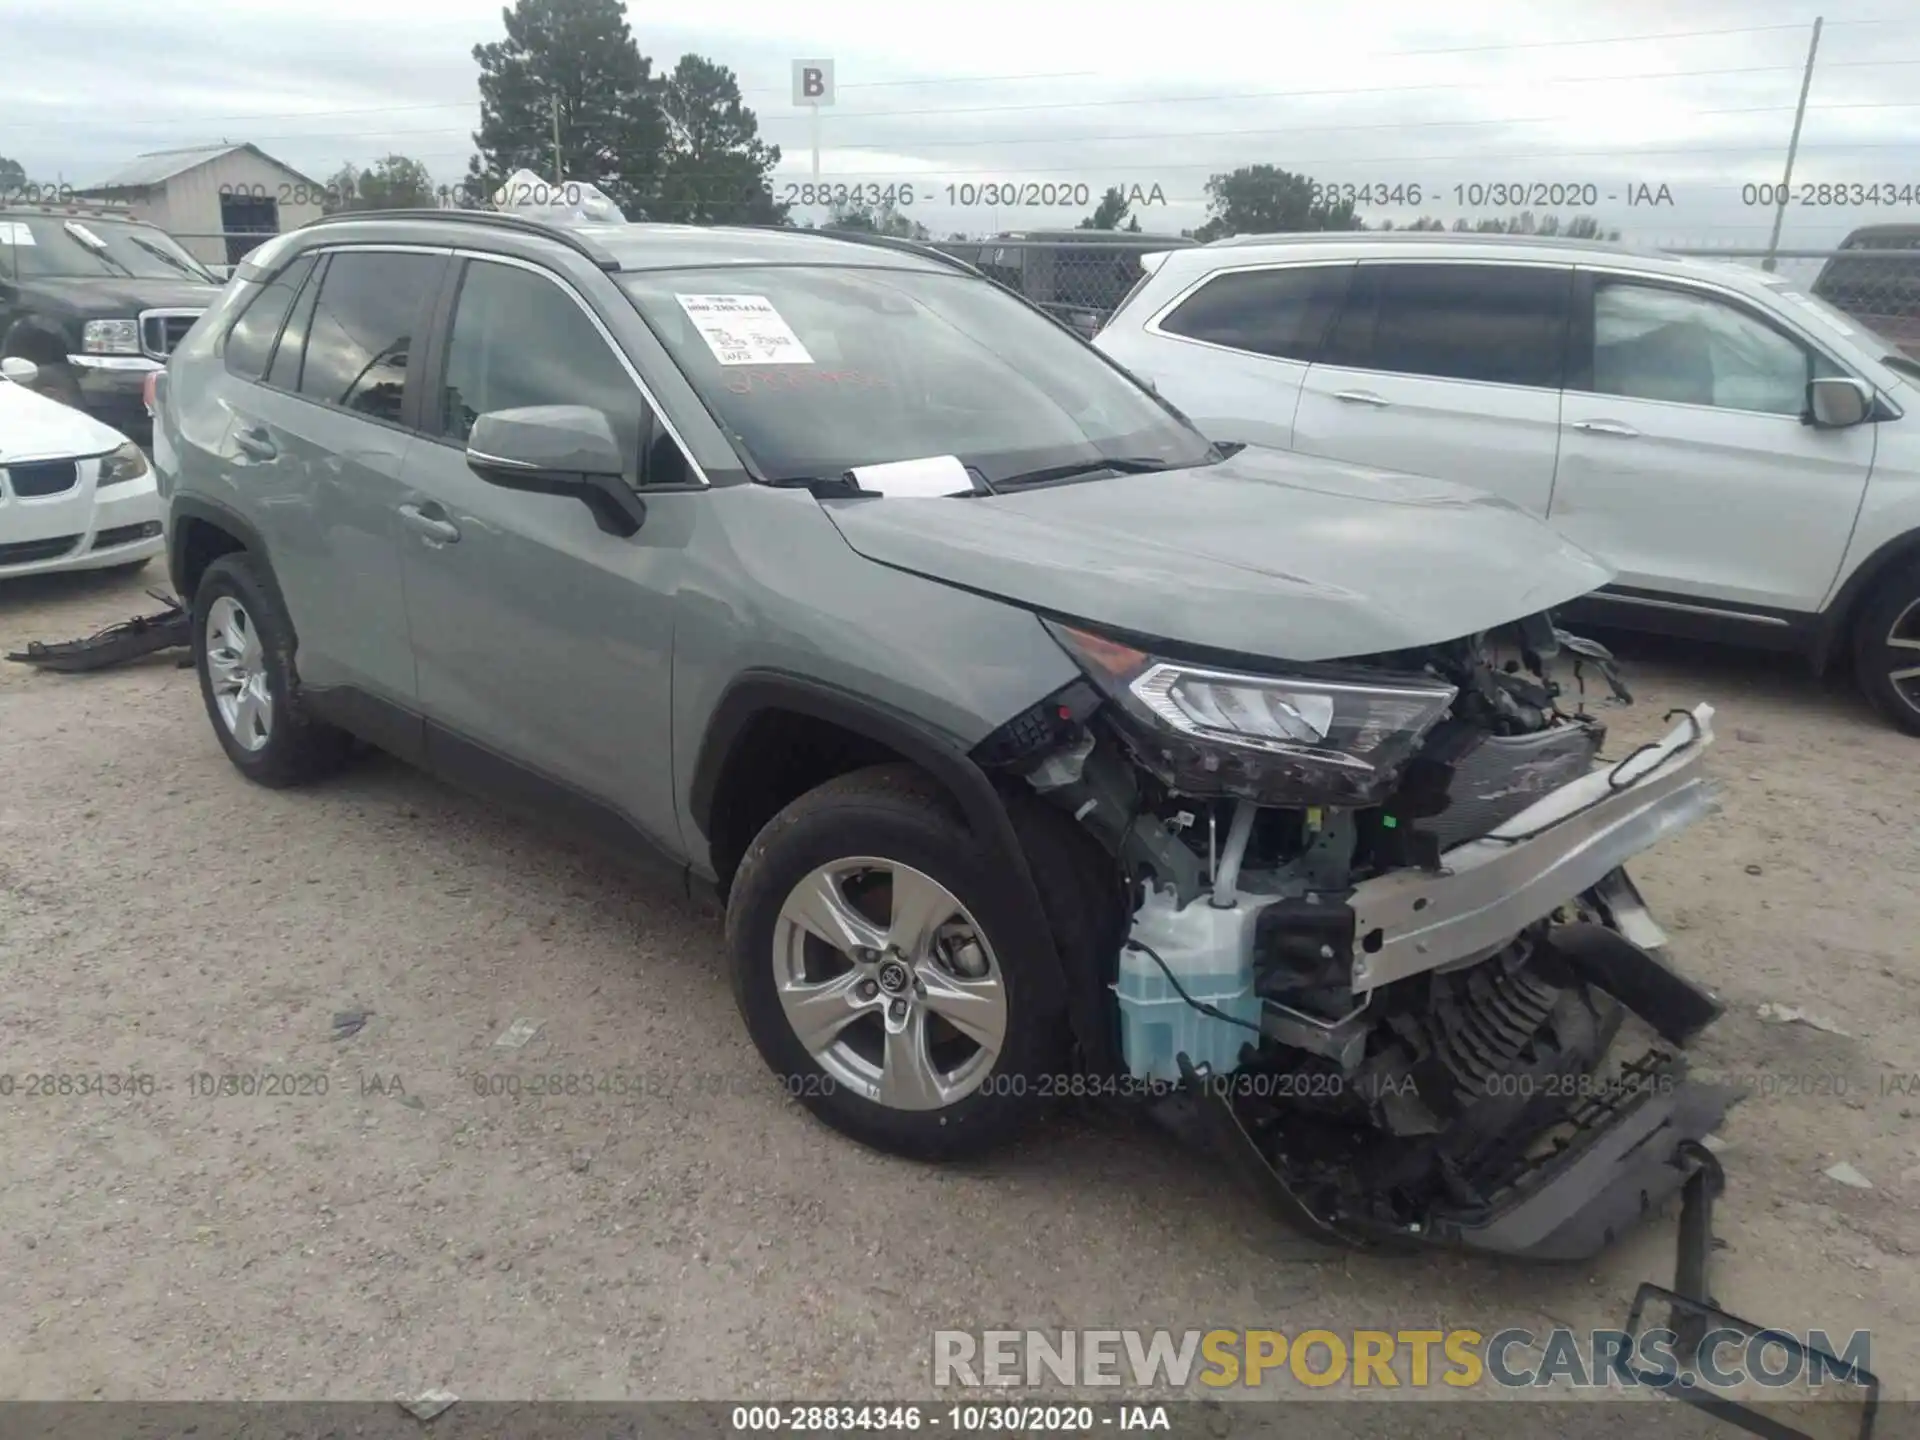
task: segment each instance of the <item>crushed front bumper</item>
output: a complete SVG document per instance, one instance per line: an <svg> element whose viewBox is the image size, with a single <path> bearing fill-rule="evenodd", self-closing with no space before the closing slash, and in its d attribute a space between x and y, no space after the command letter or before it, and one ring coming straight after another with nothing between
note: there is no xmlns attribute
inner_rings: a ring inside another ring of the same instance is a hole
<svg viewBox="0 0 1920 1440"><path fill-rule="evenodd" d="M1295 1154L1234 1100L1234 1087L1180 1056L1208 1136L1294 1224L1330 1240L1370 1247L1446 1246L1542 1260L1579 1260L1603 1250L1625 1229L1680 1191L1698 1167L1703 1143L1742 1092L1691 1081L1680 1049L1722 1012L1720 1000L1664 963L1665 935L1646 910L1621 864L1714 808L1714 791L1700 764L1713 739L1711 706L1683 711L1667 736L1552 791L1492 831L1443 852L1438 869L1398 870L1356 885L1348 901L1353 913L1352 988L1357 996L1435 969L1472 964L1532 929L1557 972L1602 990L1653 1030L1662 1044L1608 1077L1584 1082L1553 1132L1499 1174L1454 1184L1453 1198L1392 1219L1334 1183L1312 1156ZM1568 905L1582 916L1569 924Z"/></svg>
<svg viewBox="0 0 1920 1440"><path fill-rule="evenodd" d="M1617 763L1562 786L1487 834L1443 852L1439 871L1398 870L1361 883L1350 895L1356 941L1350 985L1357 995L1422 972L1492 953L1522 930L1603 881L1629 859L1713 810L1714 785L1702 772L1701 760L1713 740L1711 705L1699 704L1664 739L1636 750Z"/></svg>

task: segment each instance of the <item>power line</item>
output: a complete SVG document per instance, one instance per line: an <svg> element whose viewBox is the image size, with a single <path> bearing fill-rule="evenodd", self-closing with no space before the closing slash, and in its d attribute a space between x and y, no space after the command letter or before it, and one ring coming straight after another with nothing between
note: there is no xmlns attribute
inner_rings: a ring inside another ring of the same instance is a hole
<svg viewBox="0 0 1920 1440"><path fill-rule="evenodd" d="M1482 45L1365 52L1355 55L1355 59L1497 52L1610 44L1649 43L1678 39L1789 31L1804 35L1808 27L1803 23L1778 23L1773 24L1610 37L1584 37L1537 41L1497 42ZM1910 17L1881 17L1854 21L1831 22L1830 29L1840 25L1859 26L1910 22Z"/></svg>
<svg viewBox="0 0 1920 1440"><path fill-rule="evenodd" d="M1550 40L1492 42L1480 45L1352 52L1342 56L1342 61L1568 48L1612 44L1652 43L1681 39L1782 32L1805 33L1805 24L1771 24L1605 37L1576 37ZM915 78L840 83L839 91L1073 79L1100 75L1100 71L1028 72L995 75ZM192 117L196 123L217 124L261 120L316 118L478 106L478 96L455 100L360 108ZM1604 77L1559 77L1548 81L1657 78L1661 75L1688 76L1743 73L1801 68L1794 65ZM1329 95L1372 92L1362 90L1308 92L1258 92L1245 96L1168 97L1175 100L1254 98L1264 95ZM1831 28L1911 23L1911 16L1890 16L1831 22ZM165 117L139 117L107 123L115 128L178 123ZM787 94L785 86L743 87L741 95ZM1822 70L1848 64L1867 65L1916 63L1904 61L1826 62ZM1485 80L1444 86L1385 87L1388 91L1403 88L1472 88ZM862 111L827 118L923 113ZM988 113L1005 107L977 107L948 113ZM46 122L9 122L3 128L30 128ZM1133 102L1079 102L1089 104ZM84 111L90 118L98 111Z"/></svg>
<svg viewBox="0 0 1920 1440"><path fill-rule="evenodd" d="M1034 111L1230 101L1252 99L1302 99L1367 94L1396 94L1429 91L1482 90L1491 82L1483 77L1468 81L1314 90L1279 90L1045 103L927 110L835 112L828 117L834 120L913 116L953 116ZM1530 77L1531 84L1618 83L1641 80L1787 72L1802 73L1803 63L1784 65L1733 67L1687 71L1643 72L1619 75ZM1920 65L1920 58L1900 60L1848 61L1825 62L1820 71L1847 67Z"/></svg>
<svg viewBox="0 0 1920 1440"><path fill-rule="evenodd" d="M1243 127L1204 131L1159 131L1093 135L1066 135L1048 134L936 140L917 138L881 143L834 142L834 150L870 150L893 151L908 143L914 151L937 147L1032 144L1082 144L1116 142L1161 141L1175 142L1189 139L1238 137L1276 137L1312 133L1353 133L1358 131L1451 128L1540 124L1579 120L1582 116L1565 114L1552 116L1433 121L1415 120L1361 124L1294 125L1265 129ZM1769 106L1716 108L1677 112L1674 118L1793 112L1793 105ZM1819 109L1920 108L1920 101L1808 106L1809 110Z"/></svg>
<svg viewBox="0 0 1920 1440"><path fill-rule="evenodd" d="M1624 151L1617 146L1595 150L1539 150L1523 152L1456 153L1435 155L1286 157L1289 170L1311 165L1350 168L1355 171L1374 166L1428 164L1473 167L1486 162L1545 161L1602 157L1628 161L1644 156L1721 156L1778 153L1778 142L1753 145L1708 147L1686 146ZM940 183L950 180L981 178L988 180L1030 176L1058 176L1074 167L1076 161L1040 166L990 166L967 168L943 168L937 172L903 173L897 170L839 170L818 182L827 186L850 180L891 180L900 183ZM1212 160L1132 163L1080 162L1106 176L1119 173L1218 171L1233 168L1233 162L1218 158ZM1912 141L1840 142L1801 146L1803 151L1905 150L1915 148ZM465 159L469 152L430 152L413 158L422 160ZM775 171L768 179L799 179L797 172ZM1478 176L1473 183L1503 178ZM1648 176L1647 183L1659 184L1659 177ZM732 172L716 172L731 180ZM1218 132L1224 136L1249 132Z"/></svg>
<svg viewBox="0 0 1920 1440"><path fill-rule="evenodd" d="M214 125L244 121L319 118L350 115L394 113L453 108L476 108L480 101L477 93L464 99L357 108L192 117L195 123ZM1098 71L1075 71L850 82L836 86L841 90L1038 81L1092 77L1102 74ZM136 117L121 121L108 121L93 128L131 128L136 126L173 124L179 121L165 117ZM756 87L743 90L741 95L790 93L781 87ZM41 126L45 121L9 122L3 128L28 128ZM96 108L72 113L97 116Z"/></svg>
<svg viewBox="0 0 1920 1440"><path fill-rule="evenodd" d="M823 117L837 121L879 118L940 118L956 116L1223 102L1263 99L1304 99L1367 94L1396 94L1486 88L1483 80L1390 86L1356 87L1310 91L1277 90L1170 96L1159 96L968 107L839 112ZM1730 67L1691 71L1645 72L1622 75L1546 77L1535 84L1618 83L1640 80L1801 71L1801 65ZM413 136L467 134L471 126L338 132L299 132L253 137L254 143L308 140L376 139ZM1920 66L1920 58L1913 59L1828 62L1822 69ZM1696 113L1765 113L1793 107L1737 107ZM998 137L986 137L977 142L911 140L912 144L1000 143ZM798 123L798 117L764 116L762 123ZM1870 108L1845 104L1813 105L1810 109ZM1322 129L1377 128L1365 126L1327 126ZM1524 120L1509 122L1489 121L1483 123L1533 123ZM1433 124L1481 123L1440 121Z"/></svg>
<svg viewBox="0 0 1920 1440"><path fill-rule="evenodd" d="M935 139L904 135L885 142L832 141L831 148L872 150L1055 142L1063 144L1126 140L1177 140L1189 137L1214 138L1238 134L1265 135L1535 124L1577 119L1577 115L1505 117L1469 120L1411 120L1357 124L1291 125L1258 131L1242 127L1219 131L1158 131L1113 135L976 136L962 139ZM434 127L415 129L385 129L351 132L299 132L253 137L255 144L294 141L379 139L470 134L471 127ZM1795 108L1790 105L1739 107L1716 107L1680 112L1678 117L1787 113ZM1809 111L1835 111L1920 108L1920 101L1901 102L1839 102L1808 105ZM978 111L912 111L908 112L861 112L836 118L874 118L884 115L912 115L927 118ZM1181 100L1223 100L1269 98L1282 92L1249 93L1242 95L1174 97ZM1159 101L1081 102L1088 107L1115 104L1151 104ZM1872 63L1896 65L1920 64L1918 60ZM1042 105L1038 107L1002 107L1011 110L1062 108Z"/></svg>

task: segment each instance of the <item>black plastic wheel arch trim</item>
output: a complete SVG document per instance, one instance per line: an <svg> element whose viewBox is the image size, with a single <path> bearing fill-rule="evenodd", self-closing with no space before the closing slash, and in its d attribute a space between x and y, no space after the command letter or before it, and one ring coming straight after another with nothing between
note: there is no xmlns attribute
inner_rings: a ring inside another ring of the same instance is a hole
<svg viewBox="0 0 1920 1440"><path fill-rule="evenodd" d="M169 575L176 593L187 607L191 608L193 596L184 582L185 553L183 520L191 519L203 521L233 536L261 562L271 583L271 563L263 537L251 523L225 504L199 495L175 494L168 504L167 534Z"/></svg>
<svg viewBox="0 0 1920 1440"><path fill-rule="evenodd" d="M1016 903L1049 963L1041 983L1053 992L1047 999L1064 1005L1088 1068L1098 1074L1114 1073L1118 1063L1105 1018L1106 993L1096 984L1068 976L1050 931L1038 889L1005 805L986 773L956 743L921 720L875 701L803 676L775 670L750 670L736 677L721 696L702 739L689 789L688 816L704 840L711 837L714 800L735 747L756 714L782 709L834 724L891 748L932 775L955 798L971 831L989 845L1005 866Z"/></svg>
<svg viewBox="0 0 1920 1440"><path fill-rule="evenodd" d="M1846 651L1853 641L1847 628L1862 604L1870 603L1869 598L1885 580L1906 565L1920 562L1920 531L1910 531L1885 542L1862 562L1844 584L1831 605L1821 614L1812 646L1812 659L1816 670L1824 670L1836 651Z"/></svg>

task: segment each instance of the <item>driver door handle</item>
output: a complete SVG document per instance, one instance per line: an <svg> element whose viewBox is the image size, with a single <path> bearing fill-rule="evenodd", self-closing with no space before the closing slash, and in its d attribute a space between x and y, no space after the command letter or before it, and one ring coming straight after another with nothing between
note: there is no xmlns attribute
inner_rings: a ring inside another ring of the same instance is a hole
<svg viewBox="0 0 1920 1440"><path fill-rule="evenodd" d="M460 529L442 515L429 514L423 508L410 504L398 506L404 525L435 545L455 543L460 539Z"/></svg>
<svg viewBox="0 0 1920 1440"><path fill-rule="evenodd" d="M1377 408L1385 408L1390 402L1370 391L1358 390L1344 390L1334 393L1334 398L1345 403L1366 405Z"/></svg>
<svg viewBox="0 0 1920 1440"><path fill-rule="evenodd" d="M1638 438L1640 434L1636 429L1623 423L1605 420L1572 421L1572 428L1588 433L1601 434L1625 438Z"/></svg>
<svg viewBox="0 0 1920 1440"><path fill-rule="evenodd" d="M268 431L263 427L250 427L236 431L233 443L241 453L256 461L267 462L277 458L278 450Z"/></svg>

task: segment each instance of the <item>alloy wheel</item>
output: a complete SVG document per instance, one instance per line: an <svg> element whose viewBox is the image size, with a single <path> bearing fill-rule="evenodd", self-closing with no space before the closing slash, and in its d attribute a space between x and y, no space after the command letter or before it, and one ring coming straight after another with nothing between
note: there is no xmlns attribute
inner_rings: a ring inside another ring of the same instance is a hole
<svg viewBox="0 0 1920 1440"><path fill-rule="evenodd" d="M208 612L205 635L207 668L217 711L230 734L247 751L259 751L271 738L273 703L266 672L264 649L255 625L240 601L224 594L215 599Z"/></svg>
<svg viewBox="0 0 1920 1440"><path fill-rule="evenodd" d="M1893 661L1887 676L1892 689L1909 706L1920 712L1920 598L1915 598L1893 621L1885 641Z"/></svg>
<svg viewBox="0 0 1920 1440"><path fill-rule="evenodd" d="M816 868L791 889L775 922L772 959L779 1002L797 1040L831 1078L885 1107L917 1111L943 1109L975 1091L991 1073L1007 1036L1007 993L997 958L977 924L955 895L927 874L899 863L872 857L850 857Z"/></svg>

